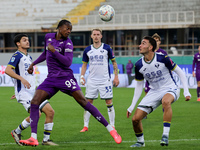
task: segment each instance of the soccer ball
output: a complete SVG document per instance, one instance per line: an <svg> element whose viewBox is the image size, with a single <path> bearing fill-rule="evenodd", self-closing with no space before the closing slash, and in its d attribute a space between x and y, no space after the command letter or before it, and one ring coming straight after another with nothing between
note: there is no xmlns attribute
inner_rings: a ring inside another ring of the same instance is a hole
<svg viewBox="0 0 200 150"><path fill-rule="evenodd" d="M101 20L106 21L106 22L111 21L115 14L115 12L112 6L108 5L104 5L100 7L99 11L99 15L101 19Z"/></svg>

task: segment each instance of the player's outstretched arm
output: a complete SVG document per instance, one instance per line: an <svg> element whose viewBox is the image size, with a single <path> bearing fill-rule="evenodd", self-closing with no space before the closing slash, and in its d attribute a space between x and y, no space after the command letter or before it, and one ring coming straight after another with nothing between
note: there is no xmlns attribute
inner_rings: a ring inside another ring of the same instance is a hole
<svg viewBox="0 0 200 150"><path fill-rule="evenodd" d="M15 73L12 69L13 69L13 67L8 65L5 70L5 73L11 77L21 81L24 86L29 89L31 86L29 82L19 75Z"/></svg>
<svg viewBox="0 0 200 150"><path fill-rule="evenodd" d="M186 77L184 73L178 65L174 70L174 72L176 72L180 78L181 80L181 82L183 86L184 91L184 95L186 99L186 101L189 101L191 97L191 95L189 91Z"/></svg>
<svg viewBox="0 0 200 150"><path fill-rule="evenodd" d="M131 105L130 106L127 110L127 117L128 119L134 109L136 105L136 104L140 97L142 93L144 84L144 80L140 81L137 81L135 89L134 94Z"/></svg>

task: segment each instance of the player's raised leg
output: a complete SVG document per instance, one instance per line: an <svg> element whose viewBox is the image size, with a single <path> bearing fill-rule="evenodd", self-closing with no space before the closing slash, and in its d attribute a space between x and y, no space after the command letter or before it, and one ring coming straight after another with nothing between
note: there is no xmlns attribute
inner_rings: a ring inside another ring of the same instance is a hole
<svg viewBox="0 0 200 150"><path fill-rule="evenodd" d="M99 111L98 109L91 104L87 100L84 96L82 92L83 91L78 90L74 92L73 91L72 95L75 99L83 108L91 113L96 119L97 120L105 126L111 135L114 139L117 144L120 144L122 140L121 136L117 133L117 132L107 121Z"/></svg>

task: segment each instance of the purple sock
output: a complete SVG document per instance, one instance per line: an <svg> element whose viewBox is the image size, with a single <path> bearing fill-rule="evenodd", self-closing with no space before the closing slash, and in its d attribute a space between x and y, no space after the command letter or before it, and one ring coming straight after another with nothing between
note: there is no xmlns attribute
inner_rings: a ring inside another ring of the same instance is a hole
<svg viewBox="0 0 200 150"><path fill-rule="evenodd" d="M89 101L86 106L83 108L88 111L100 122L106 127L108 124L107 120L106 120L96 107L91 104L90 103Z"/></svg>
<svg viewBox="0 0 200 150"><path fill-rule="evenodd" d="M39 105L31 104L30 113L30 119L31 125L30 123L31 128L31 132L34 133L38 134L37 133L37 126L39 118Z"/></svg>
<svg viewBox="0 0 200 150"><path fill-rule="evenodd" d="M200 96L200 87L197 87L197 98L199 98Z"/></svg>

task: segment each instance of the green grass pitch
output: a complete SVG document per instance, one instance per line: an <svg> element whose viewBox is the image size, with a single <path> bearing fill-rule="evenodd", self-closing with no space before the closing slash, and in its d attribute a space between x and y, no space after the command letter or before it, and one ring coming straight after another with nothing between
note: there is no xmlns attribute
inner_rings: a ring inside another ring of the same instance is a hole
<svg viewBox="0 0 200 150"><path fill-rule="evenodd" d="M16 99L12 100L10 98L14 92L14 87L1 87L0 102L0 150L25 149L36 149L41 150L45 149L82 150L102 150L135 149L129 147L137 141L132 128L131 118L126 118L126 112L131 103L134 92L134 88L114 88L114 96L113 100L116 113L116 128L123 140L121 144L116 144L104 126L98 122L91 116L90 121L89 131L85 133L78 132L83 128L83 110L72 97L59 92L49 101L55 111L54 124L51 139L60 146L55 147L41 145L43 137L43 132L45 116L43 113L40 119L38 126L38 138L40 145L36 147L21 147L15 144L10 132L18 126L28 114L21 104L17 103ZM146 147L140 149L161 150L159 149L172 150L193 150L199 149L200 145L200 102L197 102L196 89L190 89L193 98L190 101L186 102L183 95L183 90L181 90L181 95L178 101L172 104L173 114L170 132L169 145L168 147L161 147L160 143L163 127L162 115L163 115L161 106L156 109L152 114L148 115L147 119L143 120L144 135ZM108 121L107 109L104 100L97 99L94 104L106 118ZM21 133L23 135L22 139L26 139L30 137L31 132L30 127ZM85 88L82 88L84 93Z"/></svg>

